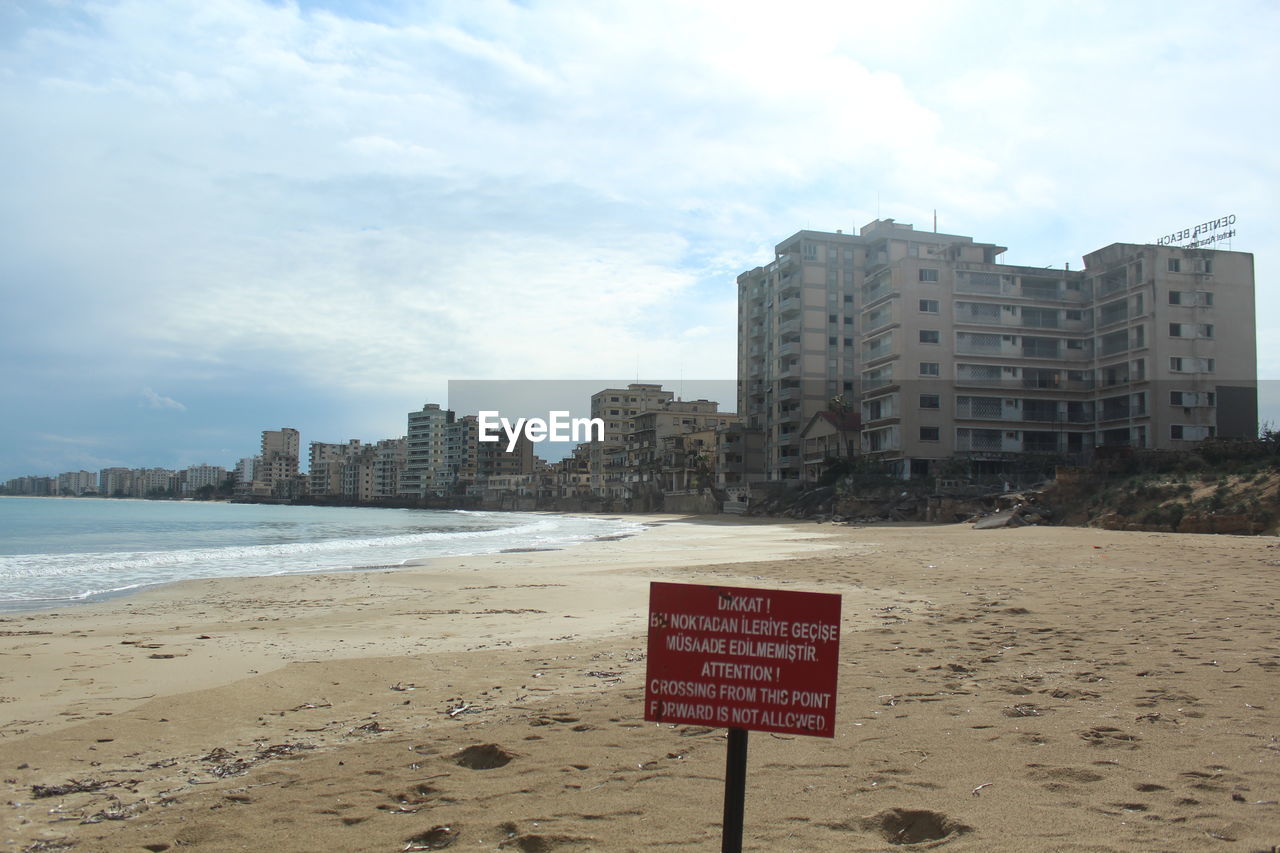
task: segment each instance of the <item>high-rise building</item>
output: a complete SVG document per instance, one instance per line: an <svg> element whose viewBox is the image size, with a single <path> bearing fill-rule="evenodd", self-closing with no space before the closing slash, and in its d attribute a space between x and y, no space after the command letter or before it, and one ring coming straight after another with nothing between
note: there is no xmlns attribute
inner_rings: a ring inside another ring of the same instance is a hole
<svg viewBox="0 0 1280 853"><path fill-rule="evenodd" d="M278 497L295 497L299 469L300 435L297 429L283 428L279 430L263 430L261 442L261 453L254 471L254 493Z"/></svg>
<svg viewBox="0 0 1280 853"><path fill-rule="evenodd" d="M1116 243L1085 256L1083 270L996 264L1003 247L955 235L921 232L892 220L876 220L854 234L800 231L777 245L773 262L739 275L739 413L763 436L763 480L799 480L804 462L800 431L819 410L855 411L862 416L861 451L892 464L903 477L928 474L938 461L958 454L991 463L993 470L1024 453L1088 454L1098 445L1175 448L1209 436L1252 437L1257 421L1253 258L1249 253Z"/></svg>
<svg viewBox="0 0 1280 853"><path fill-rule="evenodd" d="M58 475L57 481L57 493L64 495L74 495L79 496L88 493L96 493L98 489L98 475L89 471L82 470L77 472L68 472Z"/></svg>
<svg viewBox="0 0 1280 853"><path fill-rule="evenodd" d="M309 494L315 496L334 496L346 494L343 483L343 466L353 457L361 453L362 445L360 439L352 439L345 443L335 443L313 442L309 443L308 488Z"/></svg>
<svg viewBox="0 0 1280 853"><path fill-rule="evenodd" d="M407 438L403 438L381 440L376 443L376 456L373 466L373 480L372 493L374 498L394 498L399 495L400 479L406 464L407 448Z"/></svg>
<svg viewBox="0 0 1280 853"><path fill-rule="evenodd" d="M399 491L401 497L412 499L445 494L452 478L447 467L447 440L449 427L454 421L454 411L441 409L438 403L426 403L421 411L408 413L406 463L400 479Z"/></svg>

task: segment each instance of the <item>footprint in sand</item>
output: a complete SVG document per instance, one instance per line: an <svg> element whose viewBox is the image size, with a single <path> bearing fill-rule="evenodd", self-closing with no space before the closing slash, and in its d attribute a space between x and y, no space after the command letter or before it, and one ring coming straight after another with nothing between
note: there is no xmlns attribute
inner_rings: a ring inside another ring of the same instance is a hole
<svg viewBox="0 0 1280 853"><path fill-rule="evenodd" d="M1141 739L1136 735L1127 733L1117 728L1105 726L1096 726L1078 733L1080 737L1093 745L1108 747L1122 747L1132 749L1137 748L1137 742Z"/></svg>

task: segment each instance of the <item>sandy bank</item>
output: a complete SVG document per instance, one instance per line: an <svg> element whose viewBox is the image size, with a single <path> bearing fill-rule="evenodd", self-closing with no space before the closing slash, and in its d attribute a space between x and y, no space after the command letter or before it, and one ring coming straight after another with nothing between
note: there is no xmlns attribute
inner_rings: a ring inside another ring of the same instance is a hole
<svg viewBox="0 0 1280 853"><path fill-rule="evenodd" d="M459 849L584 850L715 849L724 755L722 731L647 725L641 721L645 584L658 579L840 591L845 598L838 736L833 740L752 735L747 811L747 850L884 850L921 832L956 850L1256 850L1280 842L1280 657L1275 606L1280 552L1274 540L1033 528L981 532L963 526L846 528L718 522L664 524L634 538L571 549L429 562L401 571L188 583L59 614L16 614L0 623L5 721L0 746L6 850L66 840L72 850L399 850L451 841ZM100 790L35 798L33 787L71 780L101 784ZM911 829L895 820L902 810L924 812Z"/></svg>

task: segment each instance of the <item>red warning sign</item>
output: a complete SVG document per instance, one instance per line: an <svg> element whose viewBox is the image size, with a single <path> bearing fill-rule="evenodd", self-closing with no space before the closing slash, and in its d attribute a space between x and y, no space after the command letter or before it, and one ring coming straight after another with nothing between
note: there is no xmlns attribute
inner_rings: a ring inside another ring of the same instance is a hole
<svg viewBox="0 0 1280 853"><path fill-rule="evenodd" d="M644 718L649 721L712 726L829 737L834 737L841 598L836 594L653 582L651 586Z"/></svg>

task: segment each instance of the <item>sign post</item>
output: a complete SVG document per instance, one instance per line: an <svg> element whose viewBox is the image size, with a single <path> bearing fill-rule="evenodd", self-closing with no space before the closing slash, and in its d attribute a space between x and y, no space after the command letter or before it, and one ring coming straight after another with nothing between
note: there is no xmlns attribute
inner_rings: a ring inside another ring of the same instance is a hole
<svg viewBox="0 0 1280 853"><path fill-rule="evenodd" d="M651 584L644 717L647 721L728 727L722 853L738 853L741 849L747 761L747 737L750 730L834 738L841 596L834 594L656 582Z"/></svg>

